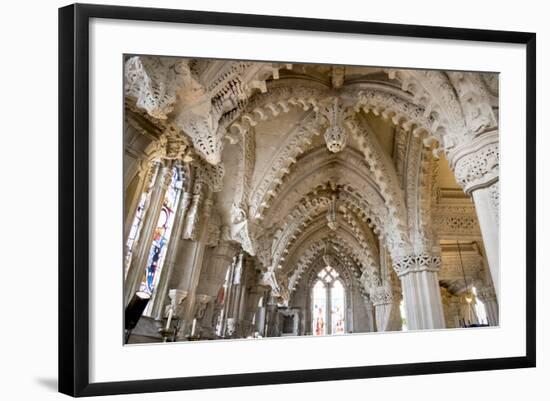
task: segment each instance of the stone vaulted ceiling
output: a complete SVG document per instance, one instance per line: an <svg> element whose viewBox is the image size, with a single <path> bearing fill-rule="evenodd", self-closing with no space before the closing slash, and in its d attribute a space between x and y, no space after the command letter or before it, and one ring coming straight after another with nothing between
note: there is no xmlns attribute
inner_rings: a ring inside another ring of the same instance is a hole
<svg viewBox="0 0 550 401"><path fill-rule="evenodd" d="M322 258L332 258L358 280L370 280L370 286L377 286L381 269L380 250L385 249L391 258L439 245L433 242L432 208L439 186L450 192L461 189L444 171L438 176L437 158L459 145L462 141L498 124L497 90L492 80L482 74L470 73L411 70L394 70L382 68L199 60L156 57L129 57L126 62L126 95L133 113L129 117L148 121L157 140L170 144L162 150L199 166L215 196L216 221L231 240L240 243L245 251L256 259L265 281L285 301L307 271L316 267ZM449 285L456 285L455 271L449 274Z"/></svg>

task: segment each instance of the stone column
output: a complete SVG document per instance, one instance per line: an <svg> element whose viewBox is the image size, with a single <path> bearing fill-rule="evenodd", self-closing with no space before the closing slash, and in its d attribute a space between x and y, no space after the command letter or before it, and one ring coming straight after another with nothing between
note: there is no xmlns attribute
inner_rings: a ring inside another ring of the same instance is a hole
<svg viewBox="0 0 550 401"><path fill-rule="evenodd" d="M375 287L371 297L372 305L374 306L375 310L376 323L377 331L400 331L402 328L402 320L400 310L401 295L398 290L391 285L391 282L384 285Z"/></svg>
<svg viewBox="0 0 550 401"><path fill-rule="evenodd" d="M487 316L489 326L499 326L499 309L496 295L493 287L488 286L477 289L477 298L484 304Z"/></svg>
<svg viewBox="0 0 550 401"><path fill-rule="evenodd" d="M373 332L377 331L376 325L375 314L375 308L370 298L366 296L363 298L366 310L367 322L368 331Z"/></svg>
<svg viewBox="0 0 550 401"><path fill-rule="evenodd" d="M471 293L467 292L467 293L461 295L459 299L460 299L461 318L466 325L477 324L479 323L477 315L475 308L475 299Z"/></svg>
<svg viewBox="0 0 550 401"><path fill-rule="evenodd" d="M198 291L203 294L211 296L213 300L206 310L203 320L202 328L204 337L208 335L213 339L215 335L215 326L217 322L217 315L222 312L227 297L227 293L224 294L223 304L217 298L221 288L224 284L225 278L228 270L231 266L233 259L239 250L238 244L232 241L222 240L215 248L209 248L207 262L203 268L199 282Z"/></svg>
<svg viewBox="0 0 550 401"><path fill-rule="evenodd" d="M272 295L267 303L266 310L266 322L265 337L275 337L279 336L278 317L278 306L275 299Z"/></svg>
<svg viewBox="0 0 550 401"><path fill-rule="evenodd" d="M132 260L125 282L124 290L125 298L125 304L127 304L138 289L140 285L140 281L144 274L147 264L154 234L167 190L170 184L172 177L172 163L168 162L163 168L161 172L157 177L151 198L148 210L143 222L138 247L136 254L136 258Z"/></svg>
<svg viewBox="0 0 550 401"><path fill-rule="evenodd" d="M256 314L256 330L261 337L266 337L266 329L267 307L267 303L270 296L270 288L265 286L260 286L263 290L262 297L262 303L260 307L259 305Z"/></svg>
<svg viewBox="0 0 550 401"><path fill-rule="evenodd" d="M202 203L202 193L197 193L193 196L190 209L186 219L186 227L183 229L185 238L185 233L193 233L192 239L179 239L176 252L172 276L170 279L170 286L174 288L179 288L188 291L188 298L185 309L181 318L182 322L182 326L181 330L187 335L191 328L190 324L193 318L193 314L195 306L195 296L202 267L207 239L208 229L207 231L208 218L212 205L212 201L206 197Z"/></svg>
<svg viewBox="0 0 550 401"><path fill-rule="evenodd" d="M408 329L413 330L436 329L445 328L445 322L444 318L439 284L438 273L441 263L441 258L428 253L412 255L399 258L393 261L394 270L400 278L406 314L407 325Z"/></svg>
<svg viewBox="0 0 550 401"><path fill-rule="evenodd" d="M459 145L451 150L447 156L451 167L455 174L458 183L468 195L472 195L483 239L488 262L497 298L499 297L499 211L499 139L498 130L492 130L481 135L469 142Z"/></svg>
<svg viewBox="0 0 550 401"><path fill-rule="evenodd" d="M212 299L211 295L203 294L199 294L195 296L196 304L195 308L194 319L196 319L196 327L195 332L190 334L196 335L200 335L202 338L202 329L207 307Z"/></svg>
<svg viewBox="0 0 550 401"><path fill-rule="evenodd" d="M237 258L233 267L232 273L230 276L230 284L228 287L228 293L226 306L224 315L227 317L225 335L228 337L238 337L239 333L239 319L240 301L242 293L241 290L242 284L244 263L243 261L244 257L243 253L240 253Z"/></svg>
<svg viewBox="0 0 550 401"><path fill-rule="evenodd" d="M446 328L457 328L461 327L460 324L461 313L460 300L459 298L453 295L446 289L441 289L442 299L444 314Z"/></svg>

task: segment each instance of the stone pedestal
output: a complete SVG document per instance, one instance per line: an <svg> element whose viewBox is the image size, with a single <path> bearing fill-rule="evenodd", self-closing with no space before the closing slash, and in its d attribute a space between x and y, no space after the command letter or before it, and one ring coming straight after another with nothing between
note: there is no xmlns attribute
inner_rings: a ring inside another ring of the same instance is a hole
<svg viewBox="0 0 550 401"><path fill-rule="evenodd" d="M441 258L428 253L407 256L394 260L394 269L400 278L406 313L407 327L411 330L437 329L445 328L445 322L444 318L439 284L438 273L441 263Z"/></svg>

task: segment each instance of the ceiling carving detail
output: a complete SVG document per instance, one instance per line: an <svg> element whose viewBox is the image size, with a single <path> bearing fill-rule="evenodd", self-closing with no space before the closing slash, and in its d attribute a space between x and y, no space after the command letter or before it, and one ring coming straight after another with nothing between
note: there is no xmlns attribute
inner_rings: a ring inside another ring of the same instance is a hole
<svg viewBox="0 0 550 401"><path fill-rule="evenodd" d="M216 246L222 228L227 240L239 244L257 263L263 285L269 285L282 304L287 302L301 280L330 259L332 263L355 280L366 298L385 299L394 293L394 286L382 270L380 253L387 252L389 268L399 274L425 266L446 276L449 281L456 280L456 264L451 257L440 257L432 253L441 238L481 237L472 202L445 202L437 194L438 156L446 156L461 188L467 193L478 185L498 178L498 82L485 74L435 71L382 69L376 79L347 80L348 68L332 66L326 76L291 73L296 66L285 64L134 56L126 59L125 86L127 118L133 128L149 140L148 157L179 161L193 166L195 184L208 188L216 219L209 246ZM391 133L391 151L377 131L384 129ZM494 190L494 202L498 203L498 190ZM471 152L471 143L477 146L475 154Z"/></svg>

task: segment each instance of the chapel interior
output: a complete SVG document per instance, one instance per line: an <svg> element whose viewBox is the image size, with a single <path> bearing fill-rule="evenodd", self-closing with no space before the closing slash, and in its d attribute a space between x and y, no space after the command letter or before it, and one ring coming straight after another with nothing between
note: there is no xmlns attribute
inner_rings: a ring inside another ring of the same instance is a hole
<svg viewBox="0 0 550 401"><path fill-rule="evenodd" d="M125 320L124 343L141 343L340 334L435 329L476 329L499 325L499 190L498 73L487 73L313 64L300 64L127 55L124 61L124 240L123 259Z"/></svg>

